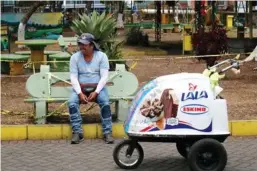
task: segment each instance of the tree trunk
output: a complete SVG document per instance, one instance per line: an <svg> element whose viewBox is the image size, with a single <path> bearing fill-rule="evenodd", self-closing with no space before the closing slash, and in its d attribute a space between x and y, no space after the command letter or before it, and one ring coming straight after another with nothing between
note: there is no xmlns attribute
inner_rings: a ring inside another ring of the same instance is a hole
<svg viewBox="0 0 257 171"><path fill-rule="evenodd" d="M56 2L55 1L51 1L51 6L50 4L51 12L56 12Z"/></svg>
<svg viewBox="0 0 257 171"><path fill-rule="evenodd" d="M117 28L124 28L123 18L124 6L124 4L125 6L124 1L119 1L119 6L118 15L117 24Z"/></svg>
<svg viewBox="0 0 257 171"><path fill-rule="evenodd" d="M35 2L28 12L28 13L25 14L20 23L18 29L18 41L26 40L25 39L25 28L28 21L32 15L38 8L39 7L45 4L45 2ZM24 47L24 45L18 45L19 49L20 48Z"/></svg>
<svg viewBox="0 0 257 171"><path fill-rule="evenodd" d="M173 5L172 8L172 13L174 14L172 14L175 22L175 5Z"/></svg>
<svg viewBox="0 0 257 171"><path fill-rule="evenodd" d="M171 22L170 9L171 6L168 5L168 24L172 23Z"/></svg>
<svg viewBox="0 0 257 171"><path fill-rule="evenodd" d="M253 12L252 7L253 9L252 1L249 1L249 16L248 14L249 20L248 18L249 24L249 38L252 39L253 37Z"/></svg>
<svg viewBox="0 0 257 171"><path fill-rule="evenodd" d="M86 14L89 15L90 15L91 11L91 8L93 1L89 1L91 0L87 1L86 2Z"/></svg>
<svg viewBox="0 0 257 171"><path fill-rule="evenodd" d="M57 1L57 8L58 12L61 12L62 10L63 1Z"/></svg>

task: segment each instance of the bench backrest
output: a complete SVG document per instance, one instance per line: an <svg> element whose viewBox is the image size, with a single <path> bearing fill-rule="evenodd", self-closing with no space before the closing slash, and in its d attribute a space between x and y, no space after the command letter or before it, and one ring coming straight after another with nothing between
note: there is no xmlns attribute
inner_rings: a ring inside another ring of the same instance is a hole
<svg viewBox="0 0 257 171"><path fill-rule="evenodd" d="M26 83L26 89L31 96L35 98L69 98L71 94L72 90L72 86L67 83L63 86L55 86L56 82L66 81L70 81L70 72L50 72L50 67L47 65L41 65L40 72L34 74L29 77ZM137 91L138 85L138 80L134 74L125 70L125 65L121 64L116 64L116 71L110 71L108 81L112 85L108 85L107 88L110 96L119 97L123 97L132 96Z"/></svg>

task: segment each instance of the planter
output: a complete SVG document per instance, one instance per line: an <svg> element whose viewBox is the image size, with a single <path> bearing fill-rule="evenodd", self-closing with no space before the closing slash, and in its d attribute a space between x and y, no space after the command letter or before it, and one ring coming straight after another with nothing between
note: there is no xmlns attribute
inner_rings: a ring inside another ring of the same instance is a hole
<svg viewBox="0 0 257 171"><path fill-rule="evenodd" d="M24 73L24 64L27 63L29 56L30 55L25 55L7 54L1 54L1 72L2 74L17 75L23 75Z"/></svg>
<svg viewBox="0 0 257 171"><path fill-rule="evenodd" d="M10 69L9 62L1 62L1 73L4 74L9 74L10 73Z"/></svg>
<svg viewBox="0 0 257 171"><path fill-rule="evenodd" d="M244 40L244 44L245 52L252 52L254 50L257 45L257 38L256 37L251 39L249 38L245 38Z"/></svg>
<svg viewBox="0 0 257 171"><path fill-rule="evenodd" d="M228 49L229 53L244 53L244 39L233 38L229 38L228 41Z"/></svg>
<svg viewBox="0 0 257 171"><path fill-rule="evenodd" d="M248 38L241 39L235 38L232 38L228 39L228 44L229 52L232 53L241 53L252 52L256 46L257 44L257 38L250 39Z"/></svg>

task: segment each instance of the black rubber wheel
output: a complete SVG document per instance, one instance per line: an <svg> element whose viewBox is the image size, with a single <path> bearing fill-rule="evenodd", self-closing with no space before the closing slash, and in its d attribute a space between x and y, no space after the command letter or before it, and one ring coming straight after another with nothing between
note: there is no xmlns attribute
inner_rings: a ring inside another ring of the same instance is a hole
<svg viewBox="0 0 257 171"><path fill-rule="evenodd" d="M131 140L125 140L121 142L115 147L115 148L113 152L113 158L115 162L120 168L125 169L134 169L138 167L141 163L142 162L144 157L144 153L142 148L140 144L138 142L134 142ZM138 154L138 159L136 159L133 163L127 164L129 163L124 163L120 158L121 156L119 155L123 147L126 147L124 146L129 146L126 149L125 153L124 151L124 157L129 158L131 158L135 152L135 150ZM132 144L133 142L134 144L134 150L131 156L127 156L126 153L126 152L128 149Z"/></svg>
<svg viewBox="0 0 257 171"><path fill-rule="evenodd" d="M227 153L223 145L218 141L214 139L211 139L207 138L198 141L193 144L190 149L188 155L188 160L189 166L192 171L223 171L227 163Z"/></svg>
<svg viewBox="0 0 257 171"><path fill-rule="evenodd" d="M182 142L177 142L176 145L177 150L181 156L182 156L186 159L187 159L188 153L190 147L191 146L187 144Z"/></svg>

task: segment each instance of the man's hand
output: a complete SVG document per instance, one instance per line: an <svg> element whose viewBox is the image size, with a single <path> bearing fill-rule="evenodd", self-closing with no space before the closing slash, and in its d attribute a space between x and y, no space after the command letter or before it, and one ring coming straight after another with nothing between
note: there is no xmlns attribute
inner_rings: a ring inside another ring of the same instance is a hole
<svg viewBox="0 0 257 171"><path fill-rule="evenodd" d="M80 93L79 96L79 98L82 103L86 103L87 104L88 103L88 99L86 95L82 93Z"/></svg>
<svg viewBox="0 0 257 171"><path fill-rule="evenodd" d="M97 92L94 92L90 93L90 94L88 98L88 102L89 100L91 102L95 100L98 94Z"/></svg>

